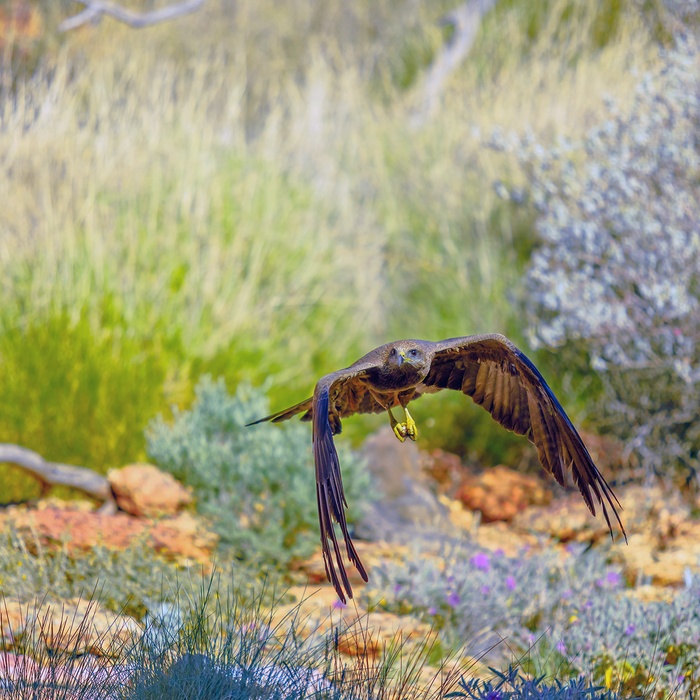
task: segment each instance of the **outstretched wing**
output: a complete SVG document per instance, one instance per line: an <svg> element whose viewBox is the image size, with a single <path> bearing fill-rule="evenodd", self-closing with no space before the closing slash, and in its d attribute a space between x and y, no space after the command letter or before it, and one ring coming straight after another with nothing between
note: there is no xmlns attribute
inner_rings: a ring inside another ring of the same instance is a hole
<svg viewBox="0 0 700 700"><path fill-rule="evenodd" d="M536 446L541 465L563 486L565 469L570 469L575 483L592 514L596 513L596 501L600 505L612 536L613 530L608 510L610 506L626 540L626 534L616 507L621 505L594 463L580 436L552 391L531 360L505 337L499 334L492 334L450 339L435 343L431 368L423 383L422 392L443 388L459 390L468 395L504 427L526 437Z"/></svg>
<svg viewBox="0 0 700 700"><path fill-rule="evenodd" d="M293 406L249 424L250 425L267 421L276 422L283 421L303 412L302 420L313 420L313 450L315 465L318 507L322 548L326 573L343 603L354 596L344 565L341 547L336 534L334 523L338 524L343 538L348 559L353 563L364 580L368 581L368 576L351 539L345 515L347 504L344 493L339 460L333 436L342 430L341 419L356 413L374 413L383 411L384 407L374 399L365 381L366 371L377 365L377 352L373 351L348 368L332 373L320 379L316 386L313 397Z"/></svg>
<svg viewBox="0 0 700 700"><path fill-rule="evenodd" d="M338 454L334 442L333 436L338 430L332 426L341 424L335 410L331 410L331 392L334 385L333 374L320 380L315 389L313 400L313 449L315 465L318 509L322 549L326 573L343 603L353 596L352 589L344 566L342 554L333 523L338 523L345 542L348 559L354 564L364 580L368 580L367 574L356 550L349 534L345 513L347 503L344 492Z"/></svg>

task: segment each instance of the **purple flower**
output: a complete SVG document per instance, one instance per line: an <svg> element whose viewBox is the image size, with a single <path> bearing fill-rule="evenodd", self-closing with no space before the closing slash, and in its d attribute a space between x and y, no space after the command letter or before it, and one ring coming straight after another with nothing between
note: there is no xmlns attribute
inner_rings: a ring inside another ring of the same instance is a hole
<svg viewBox="0 0 700 700"><path fill-rule="evenodd" d="M480 552L471 557L470 563L478 569L485 571L489 571L490 567L490 561L489 557L486 553Z"/></svg>
<svg viewBox="0 0 700 700"><path fill-rule="evenodd" d="M604 583L603 579L596 579L595 582L595 586L599 588L602 588L604 584Z"/></svg>
<svg viewBox="0 0 700 700"><path fill-rule="evenodd" d="M561 598L564 599L568 599L572 597L573 593L574 592L570 589L565 589L561 594Z"/></svg>
<svg viewBox="0 0 700 700"><path fill-rule="evenodd" d="M402 588L402 584L398 583L394 585L394 594L397 595L401 592Z"/></svg>
<svg viewBox="0 0 700 700"><path fill-rule="evenodd" d="M480 591L482 595L487 595L489 594L491 589L490 586L485 585L481 587Z"/></svg>
<svg viewBox="0 0 700 700"><path fill-rule="evenodd" d="M343 609L347 607L347 604L338 599L336 599L332 605L333 609Z"/></svg>
<svg viewBox="0 0 700 700"><path fill-rule="evenodd" d="M437 614L437 609L435 606L431 606L428 610L428 614L433 616Z"/></svg>
<svg viewBox="0 0 700 700"><path fill-rule="evenodd" d="M556 646L556 650L561 654L566 656L567 652L566 646L563 640L560 640Z"/></svg>
<svg viewBox="0 0 700 700"><path fill-rule="evenodd" d="M499 548L495 550L493 554L497 557L501 557L505 556L505 551L501 548Z"/></svg>
<svg viewBox="0 0 700 700"><path fill-rule="evenodd" d="M461 601L460 596L456 592L452 591L446 597L446 602L450 607L455 608Z"/></svg>
<svg viewBox="0 0 700 700"><path fill-rule="evenodd" d="M514 577L512 576L507 576L505 581L507 588L511 591L515 590L516 586L516 581Z"/></svg>
<svg viewBox="0 0 700 700"><path fill-rule="evenodd" d="M634 624L630 624L625 630L625 635L630 636L635 633L636 628Z"/></svg>
<svg viewBox="0 0 700 700"><path fill-rule="evenodd" d="M606 576L606 581L610 586L615 587L620 584L622 579L620 573L613 571L609 571Z"/></svg>

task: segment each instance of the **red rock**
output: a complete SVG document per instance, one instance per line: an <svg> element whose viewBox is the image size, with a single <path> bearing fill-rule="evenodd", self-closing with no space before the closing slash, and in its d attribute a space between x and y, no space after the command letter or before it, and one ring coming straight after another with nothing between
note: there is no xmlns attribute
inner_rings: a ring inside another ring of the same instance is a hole
<svg viewBox="0 0 700 700"><path fill-rule="evenodd" d="M294 624L294 631L304 640L312 635L325 636L332 632L334 643L338 651L349 656L376 656L393 644L404 644L409 641L424 643L433 639L435 632L430 626L411 617L376 611L369 612L352 600L347 605L341 604L331 586L325 586L290 589L289 593L298 598L296 602L275 607L271 624L276 629L288 629Z"/></svg>
<svg viewBox="0 0 700 700"><path fill-rule="evenodd" d="M602 516L594 517L587 508L580 495L576 493L556 500L546 507L531 507L517 514L512 523L516 530L528 533L534 533L548 535L562 542L576 541L581 542L593 542L598 541L608 536L607 524Z"/></svg>
<svg viewBox="0 0 700 700"><path fill-rule="evenodd" d="M25 629L25 636L30 636L33 642L42 644L53 653L66 652L72 655L88 653L99 656L120 656L125 648L137 639L141 632L139 624L133 619L123 615L118 615L99 606L96 602L82 599L75 599L59 603L42 603L34 613L35 622Z"/></svg>
<svg viewBox="0 0 700 700"><path fill-rule="evenodd" d="M124 513L108 514L69 509L47 508L43 510L16 509L2 519L11 523L22 534L26 534L26 544L31 549L37 535L42 546L64 548L71 554L99 546L114 549L124 549L139 541L143 541L165 556L176 559L182 557L208 563L218 539L216 535L210 532L202 521L187 513L157 521L135 518Z"/></svg>
<svg viewBox="0 0 700 700"><path fill-rule="evenodd" d="M209 562L213 551L218 543L218 536L202 526L202 521L187 513L182 513L175 517L164 519L157 522L150 533L150 540L155 550L169 557L192 559L201 562Z"/></svg>
<svg viewBox="0 0 700 700"><path fill-rule="evenodd" d="M29 657L25 655L8 652L0 652L0 679L14 682L36 678L39 674L39 668L35 662Z"/></svg>
<svg viewBox="0 0 700 700"><path fill-rule="evenodd" d="M27 616L26 606L23 607L18 600L12 598L4 597L0 601L0 641L3 647L8 649L14 647L17 640L21 635L25 627Z"/></svg>
<svg viewBox="0 0 700 700"><path fill-rule="evenodd" d="M543 485L539 478L522 474L503 466L499 466L487 470L478 476L468 477L455 495L468 509L481 511L483 522L510 521L520 512L529 506L547 504L552 500L552 492Z"/></svg>
<svg viewBox="0 0 700 700"><path fill-rule="evenodd" d="M438 493L443 494L452 494L463 482L469 471L458 456L438 448L433 450L429 453L423 453L422 458L423 470L436 482Z"/></svg>
<svg viewBox="0 0 700 700"><path fill-rule="evenodd" d="M628 546L619 547L618 555L623 559L627 579L634 582L641 576L648 577L655 586L665 586L682 587L685 582L686 572L694 573L700 560L700 522L687 525L685 533L673 539L670 543L659 546L659 540L651 533L634 533L630 535Z"/></svg>
<svg viewBox="0 0 700 700"><path fill-rule="evenodd" d="M118 469L111 470L108 474L108 478L116 499L119 508L135 516L155 516L176 514L184 506L192 502L191 492L176 480L172 475L162 471L153 465L145 464L134 464Z"/></svg>

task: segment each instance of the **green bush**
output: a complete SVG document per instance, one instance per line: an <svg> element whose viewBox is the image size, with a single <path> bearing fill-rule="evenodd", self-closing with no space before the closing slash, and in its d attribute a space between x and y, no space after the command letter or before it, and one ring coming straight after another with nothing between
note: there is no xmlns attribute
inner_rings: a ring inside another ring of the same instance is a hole
<svg viewBox="0 0 700 700"><path fill-rule="evenodd" d="M109 301L104 301L100 308L95 310L96 321L85 311L75 317L67 310L52 310L30 317L24 323L21 317L0 317L0 384L3 398L0 402L0 441L20 444L38 452L47 460L84 465L103 473L109 468L137 459L144 454L143 431L147 423L164 404L165 385L171 368L181 357L178 339L169 337L165 328L153 327L150 334L134 337L127 322ZM3 498L21 497L21 493L13 493L4 482L0 490Z"/></svg>
<svg viewBox="0 0 700 700"><path fill-rule="evenodd" d="M264 425L245 427L246 423L269 413L267 403L261 391L240 385L234 397L229 395L222 380L215 382L205 376L196 389L197 397L191 409L183 412L177 411L171 425L160 416L150 424L147 434L149 455L157 464L196 491L199 512L213 517L222 541L231 544L238 554L250 559L282 564L294 557L304 557L312 552L319 539L310 425L295 422L280 426ZM339 448L346 494L351 507L348 517L350 523L357 518L367 500L369 477L363 463L341 444Z"/></svg>

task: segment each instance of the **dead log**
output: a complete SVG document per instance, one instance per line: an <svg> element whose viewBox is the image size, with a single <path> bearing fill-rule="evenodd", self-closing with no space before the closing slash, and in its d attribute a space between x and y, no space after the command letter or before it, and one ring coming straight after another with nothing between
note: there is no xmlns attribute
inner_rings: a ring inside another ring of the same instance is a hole
<svg viewBox="0 0 700 700"><path fill-rule="evenodd" d="M497 0L468 0L442 17L438 24L445 26L453 27L453 35L437 55L427 71L422 83L422 91L421 102L418 113L413 117L414 125L419 126L427 120L435 109L443 90L445 82L455 69L459 67L469 54L477 35L483 18L497 2Z"/></svg>
<svg viewBox="0 0 700 700"><path fill-rule="evenodd" d="M19 466L41 482L42 488L42 493L46 493L51 486L61 485L80 490L95 499L103 502L100 512L116 512L117 506L108 479L88 468L46 461L42 456L31 450L12 444L0 444L0 463L7 463Z"/></svg>
<svg viewBox="0 0 700 700"><path fill-rule="evenodd" d="M194 12L204 4L205 0L188 0L156 10L150 12L138 13L123 7L115 3L102 0L77 0L86 7L82 12L63 21L58 27L59 31L64 32L75 29L80 26L89 22L97 22L104 15L109 16L116 20L135 28L142 28L164 22Z"/></svg>

